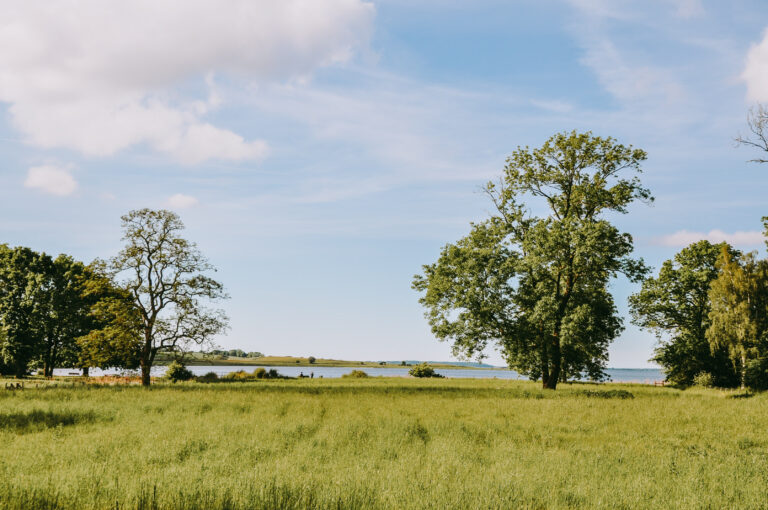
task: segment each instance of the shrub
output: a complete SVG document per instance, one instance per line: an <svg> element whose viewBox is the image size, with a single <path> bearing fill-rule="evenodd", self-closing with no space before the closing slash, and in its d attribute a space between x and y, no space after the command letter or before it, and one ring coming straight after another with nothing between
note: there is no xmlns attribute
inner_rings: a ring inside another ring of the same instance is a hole
<svg viewBox="0 0 768 510"><path fill-rule="evenodd" d="M173 361L168 367L165 375L169 380L173 382L186 381L190 380L194 378L194 374L181 363L177 361Z"/></svg>
<svg viewBox="0 0 768 510"><path fill-rule="evenodd" d="M214 372L209 372L205 374L196 378L197 381L200 382L206 383L215 382L219 380L219 379L218 375Z"/></svg>
<svg viewBox="0 0 768 510"><path fill-rule="evenodd" d="M698 386L708 388L714 387L714 379L711 373L705 372L701 372L694 376L693 381L694 386Z"/></svg>
<svg viewBox="0 0 768 510"><path fill-rule="evenodd" d="M266 369L262 367L256 369L253 373L254 377L258 379L261 379L268 378L268 373Z"/></svg>
<svg viewBox="0 0 768 510"><path fill-rule="evenodd" d="M365 372L361 370L360 370L354 369L356 370L352 370L350 373L344 374L343 373L342 378L367 378L370 376Z"/></svg>
<svg viewBox="0 0 768 510"><path fill-rule="evenodd" d="M745 385L752 390L759 391L763 391L768 390L768 358L761 358L747 363L745 371Z"/></svg>
<svg viewBox="0 0 768 510"><path fill-rule="evenodd" d="M443 376L434 371L435 370L425 362L421 364L414 366L409 370L409 374L414 377L421 378L427 378L431 377L436 378L441 378L445 376Z"/></svg>
<svg viewBox="0 0 768 510"><path fill-rule="evenodd" d="M253 378L254 377L243 370L232 372L224 376L223 379L238 381L245 381Z"/></svg>
<svg viewBox="0 0 768 510"><path fill-rule="evenodd" d="M314 364L316 362L316 358L312 356L309 356L308 360L310 364Z"/></svg>

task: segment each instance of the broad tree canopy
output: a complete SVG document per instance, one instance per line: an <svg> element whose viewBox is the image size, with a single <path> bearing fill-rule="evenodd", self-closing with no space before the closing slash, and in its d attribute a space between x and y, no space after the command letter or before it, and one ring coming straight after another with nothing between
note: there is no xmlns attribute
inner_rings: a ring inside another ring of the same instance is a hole
<svg viewBox="0 0 768 510"><path fill-rule="evenodd" d="M703 240L688 246L675 255L674 259L665 261L656 277L645 280L640 291L630 297L630 307L633 323L654 333L660 342L652 359L664 368L667 380L676 384L691 385L696 375L703 372L712 374L715 385L725 387L737 385L738 379L726 349L721 346L711 346L706 334L711 324L710 318L711 306L709 295L711 283L718 277L717 261L722 250L734 257L741 255L725 243L715 244Z"/></svg>
<svg viewBox="0 0 768 510"><path fill-rule="evenodd" d="M604 376L608 345L623 329L607 284L620 273L637 282L648 272L642 261L631 258L632 236L619 231L606 217L606 213L627 213L627 207L636 200L651 201L650 192L642 186L637 176L646 152L588 133L569 132L554 135L540 149L518 148L508 159L502 178L484 188L496 211L488 220L473 225L468 236L444 247L437 262L423 267L423 273L414 277L413 288L423 293L421 300L434 334L440 339L452 342L455 355L481 356L488 344L497 344L512 369L542 381L545 388L555 388L559 380L586 375L597 380Z"/></svg>

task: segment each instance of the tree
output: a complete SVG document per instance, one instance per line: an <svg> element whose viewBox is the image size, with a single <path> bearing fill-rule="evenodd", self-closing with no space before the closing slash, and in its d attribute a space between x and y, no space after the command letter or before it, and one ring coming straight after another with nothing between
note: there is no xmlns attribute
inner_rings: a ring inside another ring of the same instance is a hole
<svg viewBox="0 0 768 510"><path fill-rule="evenodd" d="M759 103L750 109L747 116L747 123L750 134L745 136L740 134L735 140L737 144L759 149L764 152L768 152L768 107ZM758 157L753 159L749 162L764 163L768 163L768 159Z"/></svg>
<svg viewBox="0 0 768 510"><path fill-rule="evenodd" d="M141 345L138 357L144 386L150 386L150 372L156 356L159 351L170 352L182 350L193 344L202 345L211 341L214 336L226 330L228 321L223 311L204 308L203 301L227 298L222 285L204 273L214 270L213 266L204 258L195 245L180 236L184 226L178 215L170 211L142 209L130 212L122 217L125 245L122 251L110 261L110 268L122 287L131 294L133 304L141 319Z"/></svg>
<svg viewBox="0 0 768 510"><path fill-rule="evenodd" d="M419 301L427 308L426 314L434 334L441 340L452 341L455 355L481 357L489 343L498 345L511 368L534 379L541 379L544 388L556 389L557 383L569 377L603 378L608 346L623 328L607 284L620 273L637 282L647 271L642 261L629 258L633 248L631 235L619 231L604 217L606 213L626 213L628 205L636 200L652 201L651 193L641 185L637 176L623 177L624 172L640 172L640 163L647 157L644 151L587 133L570 132L553 135L540 149L519 148L508 158L502 179L483 188L497 211L488 220L473 225L468 236L444 247L437 262L423 267L423 274L414 276L413 287L424 294ZM544 217L530 215L529 207L548 211Z"/></svg>
<svg viewBox="0 0 768 510"><path fill-rule="evenodd" d="M88 333L77 338L79 364L84 367L110 368L115 367L134 369L140 367L140 356L142 345L143 322L139 309L135 305L132 293L128 289L117 287L104 261L96 260L88 268L88 277L83 284L83 297L90 305L88 317L90 322Z"/></svg>
<svg viewBox="0 0 768 510"><path fill-rule="evenodd" d="M27 374L30 363L40 355L44 336L44 324L46 296L46 275L52 262L46 254L39 254L28 248L22 247L10 248L6 245L0 245L0 326L2 342L0 346L0 357L6 371L20 378Z"/></svg>
<svg viewBox="0 0 768 510"><path fill-rule="evenodd" d="M717 261L718 277L711 284L709 295L711 306L709 317L711 324L706 334L708 339L714 348L726 348L739 371L741 384L744 388L747 367L750 361L768 356L768 260L756 260L754 252L736 257L723 247Z"/></svg>
<svg viewBox="0 0 768 510"><path fill-rule="evenodd" d="M683 249L672 259L664 262L657 277L645 280L640 291L630 297L629 301L633 324L653 332L661 344L655 349L653 360L663 367L668 381L685 386L693 384L695 375L702 373L710 373L716 386L727 387L738 385L738 378L726 349L722 347L711 348L706 333L710 325L710 307L709 292L711 283L718 277L717 261L719 253L723 250L736 257L740 254L725 243L714 245L703 239Z"/></svg>

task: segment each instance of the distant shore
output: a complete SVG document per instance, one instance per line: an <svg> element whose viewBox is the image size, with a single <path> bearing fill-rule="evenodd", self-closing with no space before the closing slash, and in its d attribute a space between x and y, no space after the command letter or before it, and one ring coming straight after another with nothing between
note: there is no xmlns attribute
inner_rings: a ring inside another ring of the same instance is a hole
<svg viewBox="0 0 768 510"><path fill-rule="evenodd" d="M270 366L343 367L392 368L402 368L420 363L415 361L407 361L407 364L378 361L359 361L316 358L311 364L308 357L276 356L265 356L254 358L229 356L225 357L214 355L204 355L200 353L192 353L184 361L185 365L196 366L204 365L209 366ZM506 367L482 367L449 363L435 363L429 362L430 366L441 369L506 370ZM173 360L168 357L158 357L156 365L167 365Z"/></svg>

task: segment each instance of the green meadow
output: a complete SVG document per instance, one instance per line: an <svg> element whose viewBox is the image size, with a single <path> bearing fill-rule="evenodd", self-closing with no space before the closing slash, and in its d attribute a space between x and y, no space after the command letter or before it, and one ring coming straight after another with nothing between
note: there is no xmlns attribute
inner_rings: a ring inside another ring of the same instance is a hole
<svg viewBox="0 0 768 510"><path fill-rule="evenodd" d="M378 378L353 380L275 380L241 383L159 383L148 389L130 386L29 387L23 391L0 391L0 509L153 509L456 508L768 508L768 395L747 396L737 392L613 384L564 384L556 391L541 390L538 383L492 380L427 380Z"/></svg>

